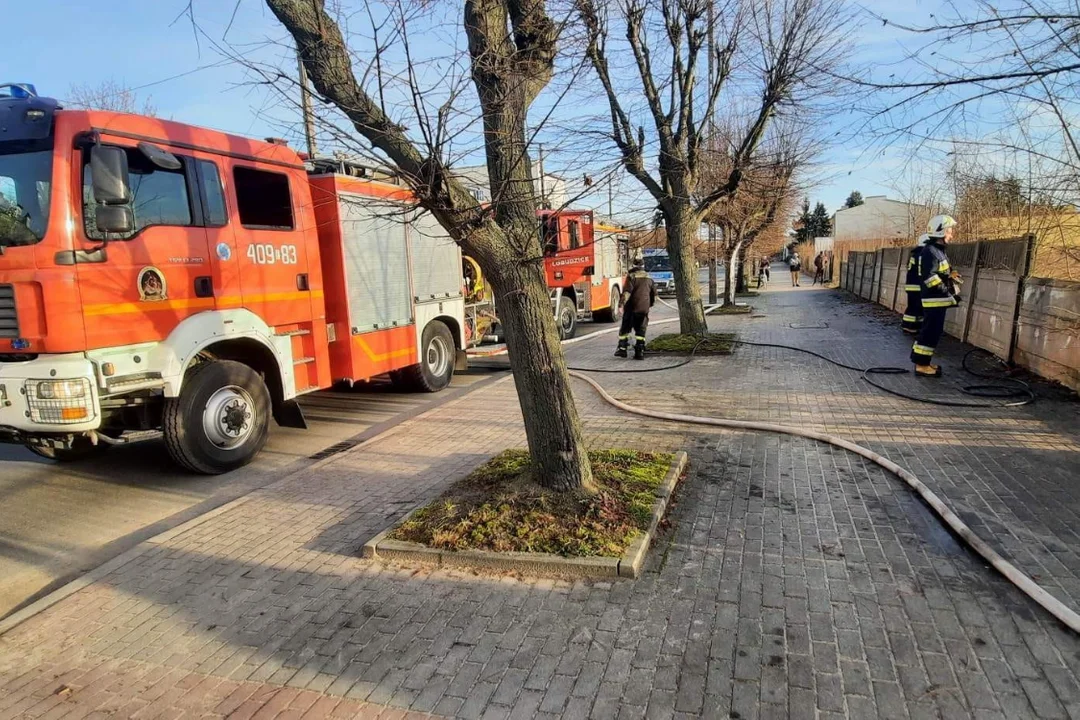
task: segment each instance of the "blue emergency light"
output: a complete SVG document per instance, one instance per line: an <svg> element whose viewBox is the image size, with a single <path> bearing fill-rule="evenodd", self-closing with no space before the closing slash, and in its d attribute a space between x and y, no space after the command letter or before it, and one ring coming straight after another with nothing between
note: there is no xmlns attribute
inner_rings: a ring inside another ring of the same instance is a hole
<svg viewBox="0 0 1080 720"><path fill-rule="evenodd" d="M37 96L36 88L33 84L27 83L6 83L0 85L0 90L7 88L9 97L17 99L25 99Z"/></svg>

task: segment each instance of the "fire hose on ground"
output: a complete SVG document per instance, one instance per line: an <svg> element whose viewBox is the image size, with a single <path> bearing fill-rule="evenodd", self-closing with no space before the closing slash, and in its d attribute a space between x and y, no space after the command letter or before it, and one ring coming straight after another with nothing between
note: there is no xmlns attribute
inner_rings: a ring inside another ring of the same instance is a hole
<svg viewBox="0 0 1080 720"><path fill-rule="evenodd" d="M1074 632L1080 634L1080 615L1048 592L1027 575L999 554L954 513L943 500L912 473L876 452L848 440L819 431L771 423L697 416L651 410L624 403L613 396L598 382L584 372L613 372L607 369L569 368L570 376L586 383L607 403L624 412L660 420L738 430L746 430L789 435L811 439L838 447L860 455L904 480L952 531L1010 582ZM696 346L686 360L674 365L622 372L635 372L668 370L684 366L693 360ZM618 328L609 328L563 342L569 344L616 332ZM867 370L847 366L813 352L793 347L787 349L801 350L856 371L863 370L865 379ZM678 322L678 318L656 322L655 325ZM763 345L771 347L789 347L766 344L741 342L746 345ZM1033 400L1035 395L1024 385Z"/></svg>

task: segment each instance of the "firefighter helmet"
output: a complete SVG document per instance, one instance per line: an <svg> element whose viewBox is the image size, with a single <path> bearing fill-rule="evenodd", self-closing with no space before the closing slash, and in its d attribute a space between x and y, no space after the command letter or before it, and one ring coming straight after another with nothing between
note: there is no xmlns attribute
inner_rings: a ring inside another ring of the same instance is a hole
<svg viewBox="0 0 1080 720"><path fill-rule="evenodd" d="M948 215L937 215L929 221L927 229L927 235L932 238L943 238L948 228L956 226L957 222L954 218Z"/></svg>

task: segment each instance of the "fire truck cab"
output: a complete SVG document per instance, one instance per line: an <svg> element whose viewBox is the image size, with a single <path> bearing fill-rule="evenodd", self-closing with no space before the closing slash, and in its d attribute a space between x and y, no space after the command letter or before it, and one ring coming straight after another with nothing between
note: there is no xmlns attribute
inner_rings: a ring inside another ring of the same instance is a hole
<svg viewBox="0 0 1080 720"><path fill-rule="evenodd" d="M214 474L249 463L266 441L270 417L285 426L305 426L296 397L339 381L354 382L387 373L419 390L436 391L448 384L463 353L463 302L458 248L390 176L348 166L309 165L282 142L262 142L159 119L110 112L64 110L26 84L0 85L0 441L22 443L45 457L70 460L112 445L163 433L171 458L192 471Z"/></svg>

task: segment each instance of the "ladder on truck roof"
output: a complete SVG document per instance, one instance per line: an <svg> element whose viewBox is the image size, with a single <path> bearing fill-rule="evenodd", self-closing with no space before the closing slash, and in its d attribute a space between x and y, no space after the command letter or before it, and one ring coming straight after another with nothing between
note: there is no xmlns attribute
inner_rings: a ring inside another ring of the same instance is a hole
<svg viewBox="0 0 1080 720"><path fill-rule="evenodd" d="M307 159L308 172L312 175L335 174L362 179L374 180L401 185L405 184L399 173L389 168L376 165L342 154L336 154L332 156L324 156Z"/></svg>

